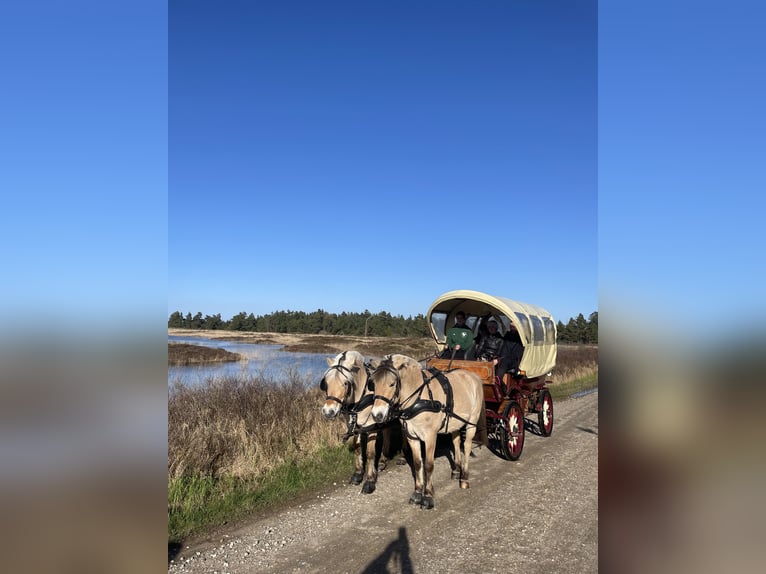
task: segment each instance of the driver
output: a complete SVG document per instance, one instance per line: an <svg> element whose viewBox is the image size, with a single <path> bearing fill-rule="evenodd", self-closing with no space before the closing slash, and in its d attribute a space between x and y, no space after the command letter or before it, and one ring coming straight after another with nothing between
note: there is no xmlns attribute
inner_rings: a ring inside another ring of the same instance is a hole
<svg viewBox="0 0 766 574"><path fill-rule="evenodd" d="M464 359L466 353L474 343L474 338L473 331L466 324L466 314L462 311L458 311L455 316L455 325L448 330L446 341L447 346L442 353L442 357L447 358Z"/></svg>

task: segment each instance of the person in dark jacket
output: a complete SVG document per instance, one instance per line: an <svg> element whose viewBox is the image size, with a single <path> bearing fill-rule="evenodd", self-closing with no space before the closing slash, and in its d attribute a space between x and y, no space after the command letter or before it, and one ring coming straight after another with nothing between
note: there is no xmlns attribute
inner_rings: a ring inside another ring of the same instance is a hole
<svg viewBox="0 0 766 574"><path fill-rule="evenodd" d="M523 355L524 349L520 336L512 322L503 337L508 347L508 369L512 374L516 374Z"/></svg>
<svg viewBox="0 0 766 574"><path fill-rule="evenodd" d="M495 372L502 382L504 374L512 369L517 369L521 358L520 356L516 357L518 350L512 355L511 343L507 341L499 334L497 322L493 318L487 322L487 334L480 339L476 351L476 357L480 360L492 362L496 367ZM515 365L512 363L516 361Z"/></svg>

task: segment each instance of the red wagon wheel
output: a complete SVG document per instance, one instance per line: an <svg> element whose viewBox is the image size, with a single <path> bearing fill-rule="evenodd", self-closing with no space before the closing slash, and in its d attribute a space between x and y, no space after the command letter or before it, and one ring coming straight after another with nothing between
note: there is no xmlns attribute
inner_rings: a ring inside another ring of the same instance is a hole
<svg viewBox="0 0 766 574"><path fill-rule="evenodd" d="M543 389L540 393L539 400L537 407L538 413L538 420L541 433L543 436L547 437L551 435L553 428L554 419L552 399L550 393L547 389Z"/></svg>
<svg viewBox="0 0 766 574"><path fill-rule="evenodd" d="M516 460L521 456L523 448L525 435L524 428L524 419L522 409L517 401L509 401L503 412L503 423L500 427L501 450L505 459L512 460Z"/></svg>

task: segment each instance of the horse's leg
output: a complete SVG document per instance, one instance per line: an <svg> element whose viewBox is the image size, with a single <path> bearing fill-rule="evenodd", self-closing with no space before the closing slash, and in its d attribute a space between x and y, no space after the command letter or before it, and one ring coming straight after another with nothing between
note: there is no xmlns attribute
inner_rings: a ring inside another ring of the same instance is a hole
<svg viewBox="0 0 766 574"><path fill-rule="evenodd" d="M366 435L366 450L365 479L361 493L370 494L375 491L377 476L376 458L377 436L377 432L371 432Z"/></svg>
<svg viewBox="0 0 766 574"><path fill-rule="evenodd" d="M472 447L473 439L475 435L477 427L470 424L466 426L465 435L465 439L461 456L461 468L460 489L467 489L470 487L469 482L469 475L468 466Z"/></svg>
<svg viewBox="0 0 766 574"><path fill-rule="evenodd" d="M457 431L451 433L452 437L454 454L454 460L451 475L451 479L460 479L462 470L461 432Z"/></svg>
<svg viewBox="0 0 766 574"><path fill-rule="evenodd" d="M362 482L363 476L363 470L362 439L362 435L358 434L354 436L354 472L349 481L350 484L358 485Z"/></svg>
<svg viewBox="0 0 766 574"><path fill-rule="evenodd" d="M397 461L396 465L404 465L408 463L407 458L407 451L410 450L409 444L406 439L402 439L402 448L399 459Z"/></svg>
<svg viewBox="0 0 766 574"><path fill-rule="evenodd" d="M424 465L425 485L423 492L423 499L420 505L426 509L432 509L434 505L433 473L434 465L435 450L437 439L437 435L434 431L433 435L427 437L425 441L425 461Z"/></svg>
<svg viewBox="0 0 766 574"><path fill-rule="evenodd" d="M408 503L420 505L423 499L423 489L424 485L423 468L423 463L421 451L421 442L417 439L407 439L408 444L412 455L413 463L413 470L415 482L415 489Z"/></svg>
<svg viewBox="0 0 766 574"><path fill-rule="evenodd" d="M387 466L388 460L388 456L390 452L391 444L391 425L382 430L382 446L380 459L378 465L378 470L384 470Z"/></svg>

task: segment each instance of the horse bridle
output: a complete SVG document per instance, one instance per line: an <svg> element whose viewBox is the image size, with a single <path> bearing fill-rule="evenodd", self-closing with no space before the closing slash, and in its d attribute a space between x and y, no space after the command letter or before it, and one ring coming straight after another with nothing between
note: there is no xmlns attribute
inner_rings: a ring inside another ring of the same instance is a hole
<svg viewBox="0 0 766 574"><path fill-rule="evenodd" d="M373 402L378 399L379 399L388 404L390 408L397 402L401 387L401 378L398 370L392 364L386 363L381 363L375 371L382 369L387 371L394 375L396 388L394 393L390 399L378 394L373 394ZM374 382L371 377L368 380L368 389L374 392Z"/></svg>
<svg viewBox="0 0 766 574"><path fill-rule="evenodd" d="M345 359L346 353L344 350L337 364L332 366L328 369L320 382L320 390L326 393L326 400L331 400L337 402L343 407L351 394L356 383L353 377L353 370L342 364ZM343 399L327 394L327 388L326 375L332 370L338 370L345 378L344 382L345 392Z"/></svg>

